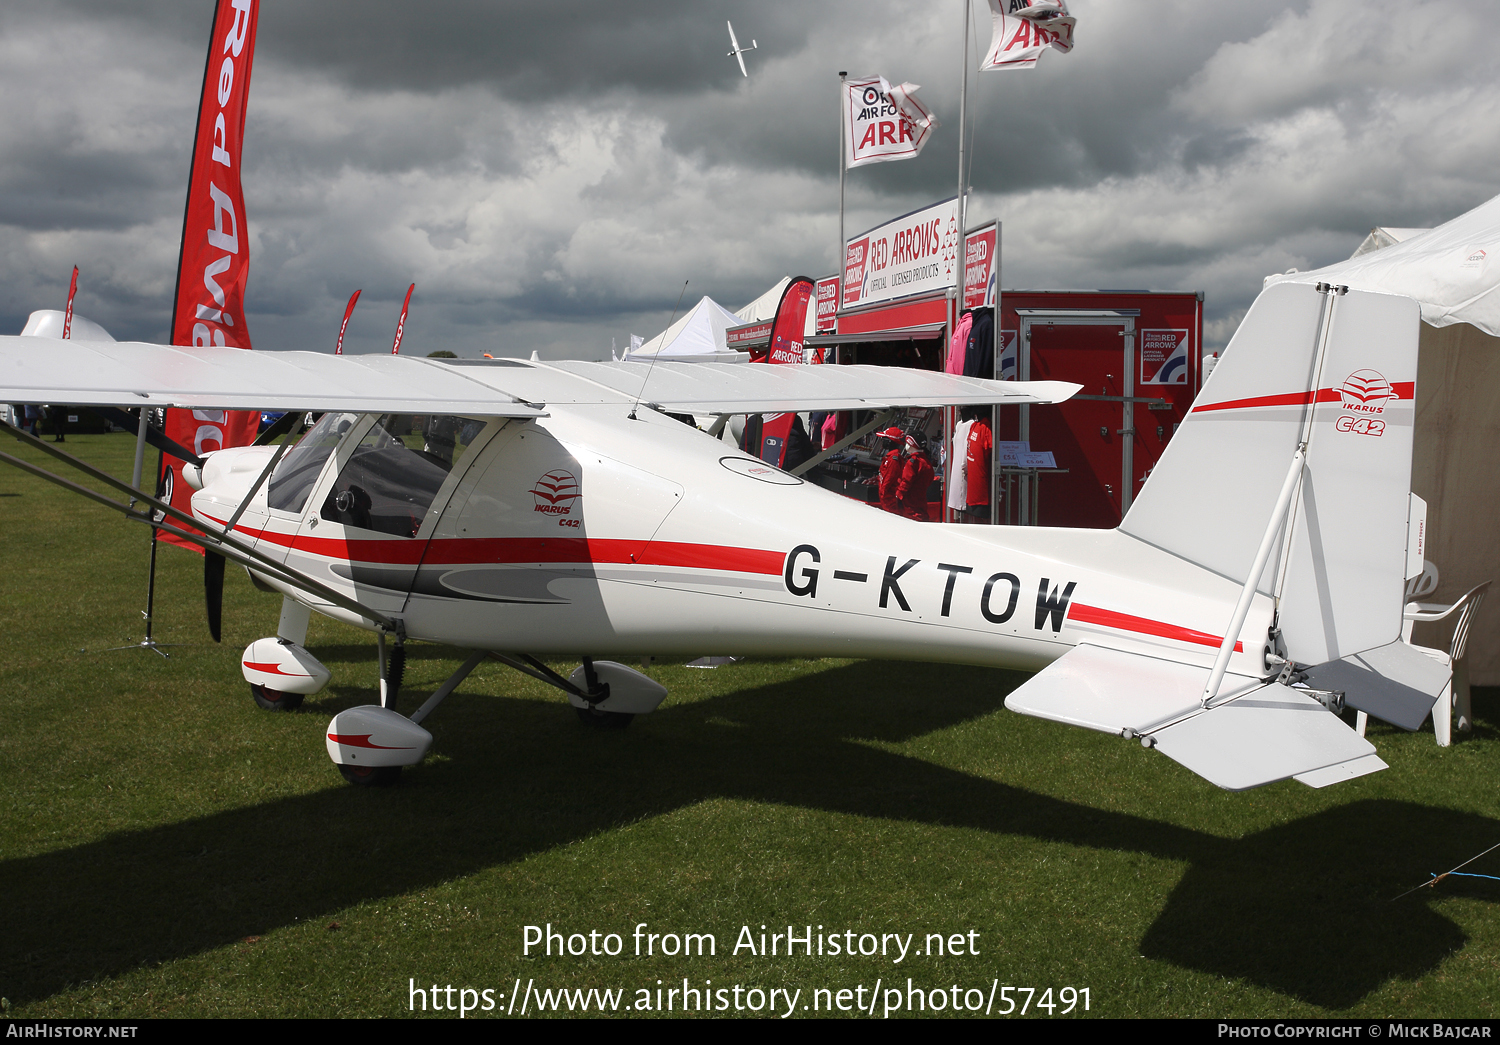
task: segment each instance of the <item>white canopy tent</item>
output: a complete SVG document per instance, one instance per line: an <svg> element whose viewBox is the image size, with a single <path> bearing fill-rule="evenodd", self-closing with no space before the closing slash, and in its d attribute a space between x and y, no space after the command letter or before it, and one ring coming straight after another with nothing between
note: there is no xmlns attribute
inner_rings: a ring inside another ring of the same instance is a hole
<svg viewBox="0 0 1500 1045"><path fill-rule="evenodd" d="M765 292L735 313L742 324L773 319L784 292L791 281L791 277L784 277ZM813 336L816 332L816 298L814 297L807 310L804 326L804 338Z"/></svg>
<svg viewBox="0 0 1500 1045"><path fill-rule="evenodd" d="M660 334L628 353L627 358L632 360L654 356L663 360L671 358L716 356L727 359L741 355L728 351L724 332L730 327L739 325L744 321L705 295L694 307Z"/></svg>
<svg viewBox="0 0 1500 1045"><path fill-rule="evenodd" d="M774 318L790 277L784 277L765 292L736 312L730 312L706 295L687 313L671 325L668 329L627 354L627 358L635 359L655 356L660 359L713 356L736 359L744 354L728 351L725 335L727 328ZM812 336L816 327L816 309L809 306L803 335Z"/></svg>
<svg viewBox="0 0 1500 1045"><path fill-rule="evenodd" d="M1426 228L1375 227L1367 236L1351 256L1351 259L1399 243L1430 230Z"/></svg>
<svg viewBox="0 0 1500 1045"><path fill-rule="evenodd" d="M1412 486L1428 504L1427 559L1438 566L1442 581L1430 601L1454 601L1475 585L1500 577L1500 543L1493 534L1500 514L1500 290L1500 196L1432 230L1376 228L1351 259L1308 272L1295 272L1268 277L1267 282L1331 282L1357 289L1409 296L1418 302L1422 314ZM1480 610L1471 627L1468 649L1471 683L1500 686L1500 608L1491 603ZM1446 633L1436 630L1424 635L1420 628L1452 628L1452 619L1445 625L1419 625L1414 639L1422 645L1447 647Z"/></svg>

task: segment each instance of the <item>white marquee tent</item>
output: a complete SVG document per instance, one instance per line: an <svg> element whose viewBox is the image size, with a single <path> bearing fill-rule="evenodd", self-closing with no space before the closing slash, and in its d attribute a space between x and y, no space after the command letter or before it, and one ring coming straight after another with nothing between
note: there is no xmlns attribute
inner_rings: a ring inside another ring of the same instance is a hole
<svg viewBox="0 0 1500 1045"><path fill-rule="evenodd" d="M662 359L690 356L696 357L727 352L725 332L729 327L773 319L791 277L784 277L768 290L736 312L730 312L707 296L703 297L693 309L672 324L668 329L627 354L627 358L656 357ZM804 334L809 337L816 329L816 309L809 304Z"/></svg>
<svg viewBox="0 0 1500 1045"><path fill-rule="evenodd" d="M727 353L725 331L730 327L739 325L744 321L705 295L692 309L659 334L629 353L627 358L632 359L654 356L663 360L675 357L719 355Z"/></svg>
<svg viewBox="0 0 1500 1045"><path fill-rule="evenodd" d="M773 319L786 287L791 283L791 277L784 277L764 293L736 312L742 324ZM804 326L804 338L813 336L816 332L816 297L809 303Z"/></svg>
<svg viewBox="0 0 1500 1045"><path fill-rule="evenodd" d="M1500 577L1500 541L1496 537L1496 522L1500 515L1500 196L1432 230L1375 229L1352 258L1320 269L1272 276L1266 282L1331 282L1357 289L1410 296L1419 303L1422 314L1412 486L1428 504L1428 559L1440 568L1441 584L1428 601L1454 601L1476 584ZM1500 599L1492 598L1475 616L1469 639L1470 680L1475 685L1500 685ZM1419 625L1413 639L1422 645L1446 647L1448 625Z"/></svg>

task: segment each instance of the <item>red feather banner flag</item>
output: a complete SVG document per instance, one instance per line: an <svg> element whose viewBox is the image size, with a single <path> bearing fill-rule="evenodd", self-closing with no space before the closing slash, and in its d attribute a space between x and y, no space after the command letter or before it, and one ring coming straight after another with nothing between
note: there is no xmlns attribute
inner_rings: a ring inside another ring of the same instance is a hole
<svg viewBox="0 0 1500 1045"><path fill-rule="evenodd" d="M351 296L346 307L336 343L335 355L342 355L342 345L347 327L362 289L357 289Z"/></svg>
<svg viewBox="0 0 1500 1045"><path fill-rule="evenodd" d="M252 348L244 314L244 295L248 272L248 234L240 175L241 149L253 60L259 0L218 0L210 42L191 166L170 343L183 346ZM201 454L254 441L260 414L250 411L169 409L166 416L165 436ZM166 457L160 478L164 494L179 510L190 511L191 488L182 480L180 459ZM165 534L161 538L202 553L200 548Z"/></svg>
<svg viewBox="0 0 1500 1045"><path fill-rule="evenodd" d="M404 329L407 318L409 305L415 285L413 282L409 287L404 300L391 352L394 355L399 353L399 349L404 335Z"/></svg>
<svg viewBox="0 0 1500 1045"><path fill-rule="evenodd" d="M71 281L66 304L62 336L63 339L70 339L71 324L74 308L74 301L76 294L79 270L76 264L72 270Z"/></svg>
<svg viewBox="0 0 1500 1045"><path fill-rule="evenodd" d="M791 280L783 292L773 323L772 332L764 362L771 364L801 364L805 358L803 345L807 308L814 289L814 282L810 277L800 276ZM760 428L760 445L752 451L764 460L779 467L784 466L793 425L797 417L794 412L762 416Z"/></svg>

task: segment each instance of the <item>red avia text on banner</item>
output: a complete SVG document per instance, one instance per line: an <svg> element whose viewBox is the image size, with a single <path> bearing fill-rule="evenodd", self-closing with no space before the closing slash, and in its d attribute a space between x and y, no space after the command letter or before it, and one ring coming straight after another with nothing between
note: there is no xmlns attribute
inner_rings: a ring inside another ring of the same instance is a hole
<svg viewBox="0 0 1500 1045"><path fill-rule="evenodd" d="M193 154L170 341L177 346L251 348L243 307L248 270L248 239L239 167L260 0L218 0L210 43ZM258 412L171 409L166 412L166 436L200 454L251 442L256 435ZM160 479L174 506L188 512L192 490L181 478L181 460L165 458ZM196 546L163 535L162 539L199 551Z"/></svg>

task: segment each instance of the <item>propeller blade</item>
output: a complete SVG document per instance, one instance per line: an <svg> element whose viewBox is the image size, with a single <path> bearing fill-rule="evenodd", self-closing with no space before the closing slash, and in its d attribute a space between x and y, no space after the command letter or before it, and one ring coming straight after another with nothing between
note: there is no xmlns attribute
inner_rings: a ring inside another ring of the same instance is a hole
<svg viewBox="0 0 1500 1045"><path fill-rule="evenodd" d="M168 455L200 467L205 463L204 459L185 447L168 438L157 429L148 427L145 442ZM136 431L139 423L138 416L132 416L127 412L118 408L97 406L88 408L126 431Z"/></svg>
<svg viewBox="0 0 1500 1045"><path fill-rule="evenodd" d="M212 638L217 643L221 641L222 606L226 560L222 556L210 551L204 551L204 584L206 604L207 621Z"/></svg>

